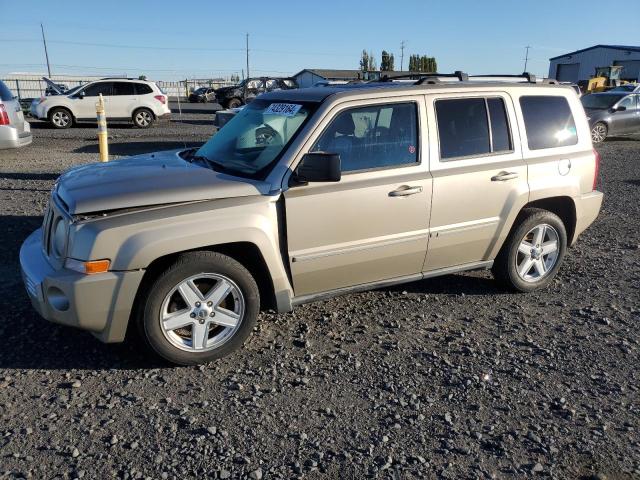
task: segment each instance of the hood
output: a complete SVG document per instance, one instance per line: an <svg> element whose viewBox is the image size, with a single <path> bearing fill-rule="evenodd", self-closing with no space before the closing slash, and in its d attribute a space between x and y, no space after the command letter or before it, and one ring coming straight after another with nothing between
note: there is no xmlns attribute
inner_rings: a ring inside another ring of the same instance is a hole
<svg viewBox="0 0 640 480"><path fill-rule="evenodd" d="M45 82L56 94L60 95L64 93L64 92L60 87L60 86L48 78L43 76L42 78Z"/></svg>
<svg viewBox="0 0 640 480"><path fill-rule="evenodd" d="M607 119L611 116L611 112L607 109L599 109L585 108L585 112L587 117L590 124L591 125L598 121Z"/></svg>
<svg viewBox="0 0 640 480"><path fill-rule="evenodd" d="M221 87L217 89L215 89L215 92L219 92L222 93L231 91L236 89L239 88L239 85L231 85L233 86L229 86Z"/></svg>
<svg viewBox="0 0 640 480"><path fill-rule="evenodd" d="M214 171L206 167L183 160L178 154L179 150L138 155L105 163L90 164L74 168L64 173L58 180L57 194L66 204L71 215L145 206L267 194L269 190L268 184L261 181L236 177Z"/></svg>

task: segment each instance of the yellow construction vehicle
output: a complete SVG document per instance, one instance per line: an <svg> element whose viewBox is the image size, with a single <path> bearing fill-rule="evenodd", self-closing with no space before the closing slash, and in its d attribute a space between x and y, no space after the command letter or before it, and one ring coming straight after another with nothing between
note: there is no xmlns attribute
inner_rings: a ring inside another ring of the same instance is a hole
<svg viewBox="0 0 640 480"><path fill-rule="evenodd" d="M606 67L596 67L594 76L585 83L584 93L592 93L605 91L628 82L621 80L621 75L623 66L613 65Z"/></svg>

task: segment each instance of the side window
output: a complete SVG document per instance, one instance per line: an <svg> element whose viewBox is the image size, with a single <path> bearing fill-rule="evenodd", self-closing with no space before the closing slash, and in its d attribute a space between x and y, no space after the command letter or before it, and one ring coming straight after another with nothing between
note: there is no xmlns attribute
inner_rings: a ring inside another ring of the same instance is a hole
<svg viewBox="0 0 640 480"><path fill-rule="evenodd" d="M561 96L524 96L519 98L523 114L529 149L534 150L574 145L578 142L577 133L573 117L567 99Z"/></svg>
<svg viewBox="0 0 640 480"><path fill-rule="evenodd" d="M277 79L268 79L266 82L266 90L269 91L277 90L281 88Z"/></svg>
<svg viewBox="0 0 640 480"><path fill-rule="evenodd" d="M259 80L252 80L248 82L247 83L247 89L258 89L261 85L262 82Z"/></svg>
<svg viewBox="0 0 640 480"><path fill-rule="evenodd" d="M136 83L135 86L136 93L137 95L141 95L153 93L153 92L152 88L148 85L146 84Z"/></svg>
<svg viewBox="0 0 640 480"><path fill-rule="evenodd" d="M487 98L487 105L489 112L492 146L492 152L504 152L512 150L512 146L508 120L503 98Z"/></svg>
<svg viewBox="0 0 640 480"><path fill-rule="evenodd" d="M347 172L385 167L416 164L418 160L418 136L417 105L413 103L398 103L349 109L342 112L335 117L322 134L311 151L321 151L340 154L342 167L342 171Z"/></svg>
<svg viewBox="0 0 640 480"><path fill-rule="evenodd" d="M113 95L120 96L131 96L135 95L134 84L130 82L114 82L113 87Z"/></svg>
<svg viewBox="0 0 640 480"><path fill-rule="evenodd" d="M622 106L626 107L627 110L635 110L636 108L636 100L634 95L633 95L623 98L618 104L618 106Z"/></svg>
<svg viewBox="0 0 640 480"><path fill-rule="evenodd" d="M87 86L84 90L84 95L88 97L97 97L100 93L104 96L108 96L112 95L112 82L101 82L97 83Z"/></svg>
<svg viewBox="0 0 640 480"><path fill-rule="evenodd" d="M489 126L485 98L467 98L465 99L448 99L436 101L436 111L440 148L440 158L444 160L453 158L487 154L491 152L491 145L489 131Z"/></svg>

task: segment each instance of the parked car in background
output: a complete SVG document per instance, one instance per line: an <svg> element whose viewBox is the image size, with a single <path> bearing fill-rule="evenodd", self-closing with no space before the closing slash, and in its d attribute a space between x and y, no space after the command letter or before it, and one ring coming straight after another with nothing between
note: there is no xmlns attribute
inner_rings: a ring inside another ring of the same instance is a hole
<svg viewBox="0 0 640 480"><path fill-rule="evenodd" d="M16 148L30 144L32 141L32 136L29 123L25 121L23 112L20 103L7 86L0 80L0 149Z"/></svg>
<svg viewBox="0 0 640 480"><path fill-rule="evenodd" d="M215 101L216 99L215 89L211 87L200 87L195 90L189 95L188 100L191 103L205 103Z"/></svg>
<svg viewBox="0 0 640 480"><path fill-rule="evenodd" d="M212 361L238 349L253 331L261 308L289 312L297 305L337 295L470 270L492 268L495 278L512 291L531 292L550 286L569 248L597 217L604 196L597 190L599 157L592 145L583 107L571 88L548 84L494 82L424 83L426 77L411 84L375 83L356 88L344 86L273 91L251 102L201 147L153 153L110 162L78 166L62 175L51 192L42 227L31 234L21 246L20 261L25 286L35 310L50 321L86 329L105 342L122 342L131 321L155 353L176 364L188 365Z"/></svg>
<svg viewBox="0 0 640 480"><path fill-rule="evenodd" d="M620 85L609 90L609 92L620 93L640 93L640 84L636 83L627 83L629 84Z"/></svg>
<svg viewBox="0 0 640 480"><path fill-rule="evenodd" d="M220 110L215 113L214 119L213 123L218 129L223 127L227 123L244 108L247 106L245 104L244 106L228 109Z"/></svg>
<svg viewBox="0 0 640 480"><path fill-rule="evenodd" d="M131 121L138 128L148 128L157 120L170 118L171 113L168 104L168 98L154 82L134 79L118 78L107 78L85 84L69 93L42 97L32 103L30 112L33 117L50 122L53 127L62 129L71 127L75 121L96 121L96 102L100 94L104 97L107 120L124 120Z"/></svg>
<svg viewBox="0 0 640 480"><path fill-rule="evenodd" d="M591 130L592 142L597 143L604 141L607 136L616 135L623 135L640 134L640 94L630 93L632 94L611 90L609 91L584 95L581 99Z"/></svg>
<svg viewBox="0 0 640 480"><path fill-rule="evenodd" d="M258 78L251 78L244 80L239 84L234 86L222 87L215 90L216 98L217 103L228 109L236 108L251 102L257 96L266 92L298 88L296 81L291 78L260 77Z"/></svg>

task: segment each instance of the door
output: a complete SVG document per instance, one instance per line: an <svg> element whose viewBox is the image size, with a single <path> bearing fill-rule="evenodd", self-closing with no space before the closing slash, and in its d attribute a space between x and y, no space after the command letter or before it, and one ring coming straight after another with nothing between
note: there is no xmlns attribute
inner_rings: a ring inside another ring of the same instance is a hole
<svg viewBox="0 0 640 480"><path fill-rule="evenodd" d="M336 183L313 183L288 189L284 194L289 258L295 295L300 296L411 275L419 275L427 249L431 180L427 164L427 155L419 133L420 125L425 125L424 108L415 97L407 97L392 103L350 102L342 106L319 127L308 151L322 151L340 154L343 174L341 181Z"/></svg>
<svg viewBox="0 0 640 480"><path fill-rule="evenodd" d="M500 233L509 220L509 215L519 210L521 204L526 203L528 197L527 166L523 160L514 121L515 111L510 97L500 91L480 96L453 94L427 97L430 124L437 127L430 130L431 158L431 170L433 177L433 191L429 247L424 270L429 271L490 260L491 253L501 242Z"/></svg>
<svg viewBox="0 0 640 480"><path fill-rule="evenodd" d="M110 116L110 101L112 93L113 82L99 82L88 85L72 98L72 106L75 117L79 119L97 119L96 108L96 104L98 100L99 94L102 94L105 104L105 109L107 116Z"/></svg>
<svg viewBox="0 0 640 480"><path fill-rule="evenodd" d="M131 118L134 110L139 104L134 83L130 82L113 82L113 94L110 99L109 108L106 113L108 118Z"/></svg>
<svg viewBox="0 0 640 480"><path fill-rule="evenodd" d="M615 134L624 134L637 133L640 129L640 111L638 110L637 95L629 95L618 102L614 108L625 107L623 111L616 110L611 115L610 133Z"/></svg>
<svg viewBox="0 0 640 480"><path fill-rule="evenodd" d="M579 63L575 63L571 64L557 64L556 80L563 82L577 82L579 78Z"/></svg>

